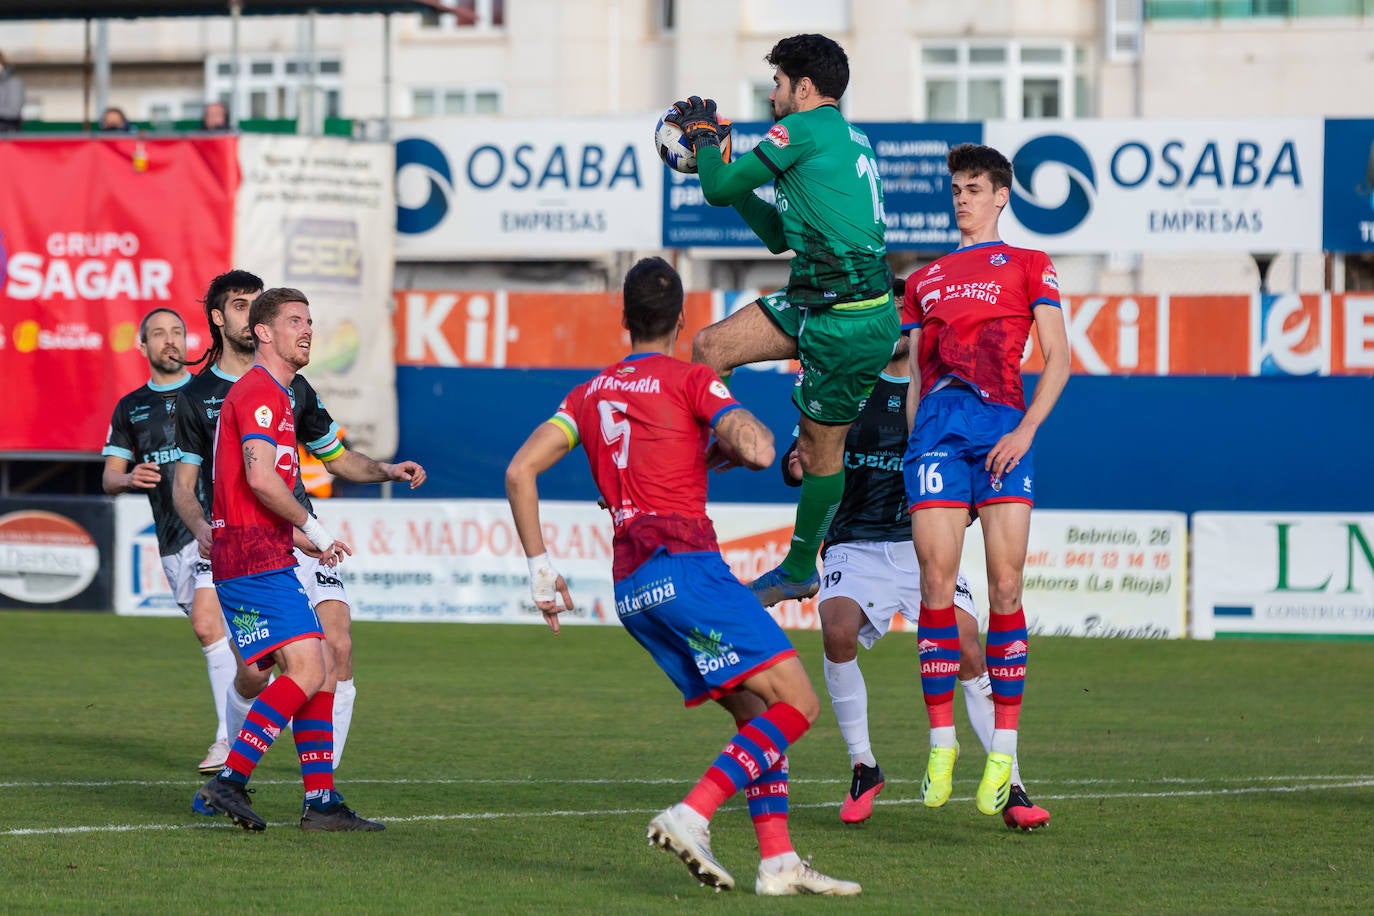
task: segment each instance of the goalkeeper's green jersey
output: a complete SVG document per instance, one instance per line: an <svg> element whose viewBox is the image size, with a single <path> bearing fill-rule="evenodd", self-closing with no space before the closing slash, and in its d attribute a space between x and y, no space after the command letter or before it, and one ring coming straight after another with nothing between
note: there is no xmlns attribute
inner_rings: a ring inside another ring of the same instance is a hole
<svg viewBox="0 0 1374 916"><path fill-rule="evenodd" d="M820 307L869 299L886 294L891 289L891 274L886 260L885 231L882 190L876 157L866 134L846 121L835 105L789 114L773 126L753 151L769 168L775 176L776 204L787 246L796 253L791 262L787 297L794 306Z"/></svg>

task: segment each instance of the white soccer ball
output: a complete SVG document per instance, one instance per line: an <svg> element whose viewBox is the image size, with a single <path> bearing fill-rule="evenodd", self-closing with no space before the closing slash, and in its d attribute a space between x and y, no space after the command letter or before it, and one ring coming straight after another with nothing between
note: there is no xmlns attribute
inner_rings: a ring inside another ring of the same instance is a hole
<svg viewBox="0 0 1374 916"><path fill-rule="evenodd" d="M682 131L676 124L665 120L667 114L673 113L674 109L670 108L659 118L654 131L654 144L660 158L668 167L682 174L697 174L697 165L694 151L686 141Z"/></svg>

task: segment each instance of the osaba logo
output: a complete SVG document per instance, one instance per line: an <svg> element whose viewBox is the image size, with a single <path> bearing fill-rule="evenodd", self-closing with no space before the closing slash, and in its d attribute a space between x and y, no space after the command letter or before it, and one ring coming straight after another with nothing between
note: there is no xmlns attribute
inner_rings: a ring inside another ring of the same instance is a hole
<svg viewBox="0 0 1374 916"><path fill-rule="evenodd" d="M1057 235L1069 232L1083 223L1091 213L1096 194L1095 168L1087 151L1072 138L1062 135L1042 135L1024 143L1012 158L1013 180L1010 197L1010 204L1014 217L1027 229L1039 235ZM1060 171L1068 181L1068 193L1058 205L1049 206L1034 194L1038 174L1044 182L1044 175Z"/></svg>
<svg viewBox="0 0 1374 916"><path fill-rule="evenodd" d="M396 172L398 189L402 182L402 173L407 169L423 172L427 190L423 203L413 207L403 204L399 192L397 203L397 231L403 234L420 234L435 228L445 217L449 208L449 198L453 190L453 181L448 160L441 149L429 141L418 138L406 138L396 144Z"/></svg>
<svg viewBox="0 0 1374 916"><path fill-rule="evenodd" d="M780 123L772 126L768 132L765 139L772 143L779 148L784 148L789 144L790 140L787 129Z"/></svg>

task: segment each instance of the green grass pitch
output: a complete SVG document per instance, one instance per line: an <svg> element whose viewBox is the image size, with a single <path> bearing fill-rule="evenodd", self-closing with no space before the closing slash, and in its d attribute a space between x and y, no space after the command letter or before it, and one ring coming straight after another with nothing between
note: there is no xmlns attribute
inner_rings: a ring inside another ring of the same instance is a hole
<svg viewBox="0 0 1374 916"><path fill-rule="evenodd" d="M849 828L837 820L849 763L821 684L819 633L792 634L822 698L822 719L792 750L792 833L798 851L823 871L864 884L859 899L777 901L753 897L754 837L741 802L733 800L714 820L713 847L741 888L719 896L697 885L674 858L647 845L644 826L657 810L682 797L733 730L718 707L684 710L672 686L619 628L570 627L556 638L539 626L355 624L357 709L338 784L356 809L389 824L384 834L304 835L296 828L301 794L291 742L284 737L255 774L255 806L271 825L260 835L189 813L198 762L212 736L211 706L201 655L186 621L81 614L0 612L0 910L87 912L409 913L912 912L1160 913L1368 912L1374 897L1374 671L1368 642L1253 640L1152 642L1034 639L1021 736L1022 767L1031 795L1054 813L1050 827L1025 836L977 813L971 799L984 758L956 700L962 747L953 800L942 810L926 810L917 799L928 741L911 634L894 634L860 658L870 691L871 734L889 782L869 823Z"/></svg>

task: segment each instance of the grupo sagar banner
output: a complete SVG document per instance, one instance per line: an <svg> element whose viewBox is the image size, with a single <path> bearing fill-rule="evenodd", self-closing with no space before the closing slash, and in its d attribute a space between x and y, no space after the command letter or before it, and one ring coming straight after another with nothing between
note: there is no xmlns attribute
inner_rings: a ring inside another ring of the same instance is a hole
<svg viewBox="0 0 1374 916"><path fill-rule="evenodd" d="M1277 294L1273 295L1066 295L1063 304L1074 373L1097 375L1191 375L1214 376L1303 375L1374 375L1374 293ZM612 363L628 352L628 335L621 327L618 293L519 292L499 290L435 291L405 290L395 293L396 364L410 366L524 368L592 368ZM753 299L754 292L716 291L688 293L684 331L679 338L677 355L688 358L692 333ZM1032 337L1023 365L1025 372L1040 372L1044 363Z"/></svg>
<svg viewBox="0 0 1374 916"><path fill-rule="evenodd" d="M148 379L147 363L138 350L137 327L143 316L156 307L174 308L188 322L188 355L197 356L209 341L200 298L208 281L230 264L234 205L239 176L234 138L146 139L131 137L0 141L0 374L8 389L0 405L0 451L99 452L116 399Z"/></svg>

